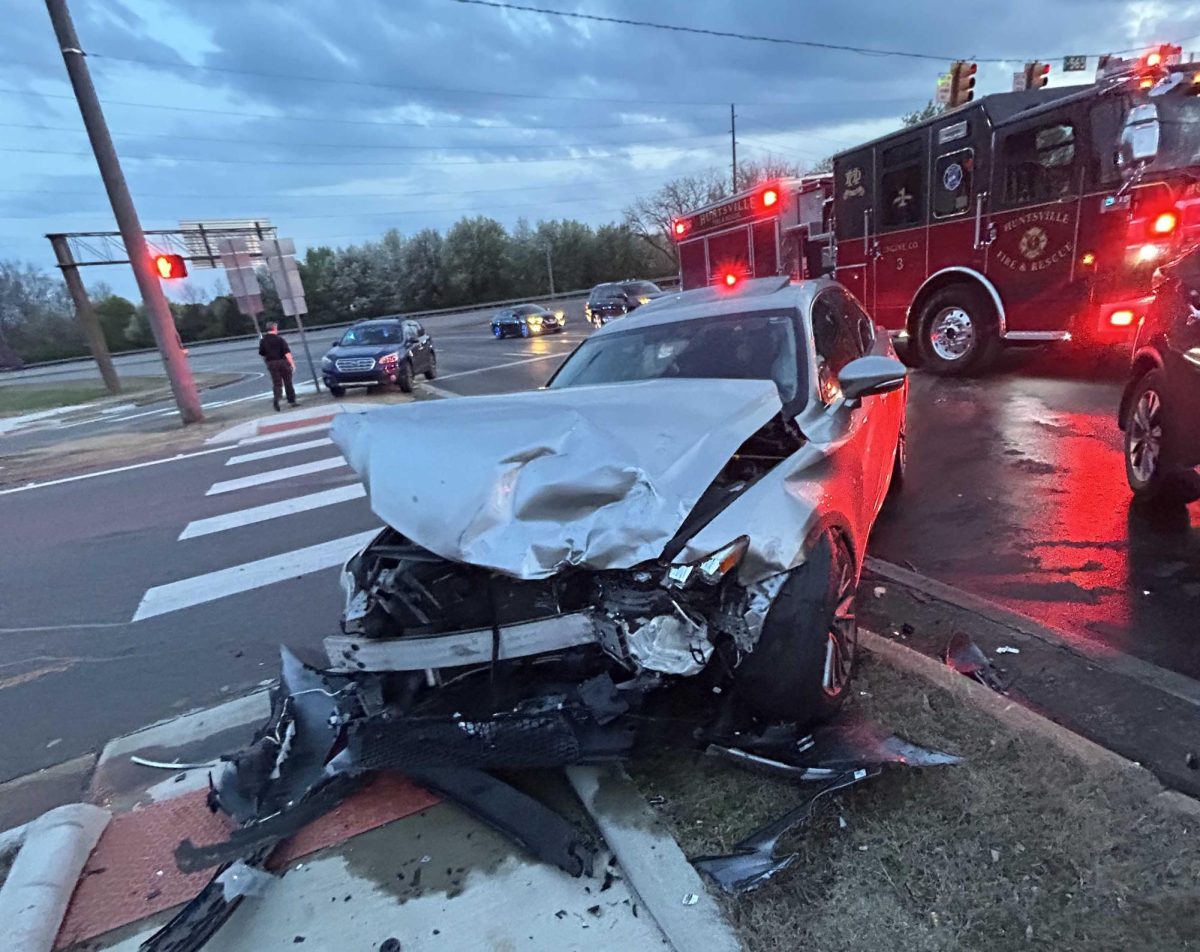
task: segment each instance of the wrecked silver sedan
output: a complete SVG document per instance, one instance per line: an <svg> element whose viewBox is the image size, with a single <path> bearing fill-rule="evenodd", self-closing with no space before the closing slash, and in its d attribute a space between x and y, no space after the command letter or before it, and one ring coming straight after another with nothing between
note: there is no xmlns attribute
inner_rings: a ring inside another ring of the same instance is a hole
<svg viewBox="0 0 1200 952"><path fill-rule="evenodd" d="M740 892L769 880L795 859L776 850L778 837L808 815L816 799L896 765L955 762L859 725L807 726L833 716L847 695L856 652L855 589L871 525L904 467L905 370L852 297L835 283L760 279L732 289L699 289L659 299L583 342L541 392L419 403L339 418L333 438L367 485L373 509L388 527L345 566L342 633L326 639L327 665L307 664L285 648L269 721L211 775L209 806L231 816L238 828L220 844L180 843L175 860L185 872L218 867L207 887L142 947L147 952L199 949L241 901L242 871L262 868L274 848L378 771L398 770L512 838L537 858L576 876L590 874L597 851L592 836L495 772L626 760L642 749L692 746L745 766L823 785L808 801L726 855L696 861L724 889ZM430 466L413 465L415 446Z"/></svg>
<svg viewBox="0 0 1200 952"><path fill-rule="evenodd" d="M424 689L456 685L444 715L480 719L545 701L512 685L603 684L601 705L626 710L632 696L692 677L760 717L803 724L830 718L846 695L856 651L854 595L871 525L904 466L905 372L887 341L845 289L830 280L798 284L777 277L665 296L583 342L541 391L420 403L336 420L333 438L368 488L373 510L389 526L345 567L343 633L325 642L334 672L420 672ZM509 688L493 697L498 665ZM412 464L417 445L429 466Z"/></svg>

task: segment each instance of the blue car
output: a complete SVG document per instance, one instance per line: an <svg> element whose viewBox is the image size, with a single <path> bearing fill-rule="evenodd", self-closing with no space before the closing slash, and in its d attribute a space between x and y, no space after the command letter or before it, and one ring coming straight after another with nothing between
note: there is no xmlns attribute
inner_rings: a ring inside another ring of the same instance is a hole
<svg viewBox="0 0 1200 952"><path fill-rule="evenodd" d="M500 310L495 313L491 322L492 335L498 339L510 336L528 337L561 332L564 328L565 322L562 310L553 312L537 305L526 304Z"/></svg>

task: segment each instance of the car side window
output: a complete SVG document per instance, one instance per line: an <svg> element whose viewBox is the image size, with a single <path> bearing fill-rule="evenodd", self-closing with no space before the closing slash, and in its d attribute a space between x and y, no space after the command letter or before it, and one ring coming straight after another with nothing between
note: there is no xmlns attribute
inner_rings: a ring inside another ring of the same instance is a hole
<svg viewBox="0 0 1200 952"><path fill-rule="evenodd" d="M406 342L414 341L420 336L418 330L419 325L412 321L406 321L403 325L403 337Z"/></svg>
<svg viewBox="0 0 1200 952"><path fill-rule="evenodd" d="M854 326L855 332L861 345L861 351L860 356L867 354L872 350L876 340L876 328L874 322L852 297L846 296L845 300L848 316Z"/></svg>
<svg viewBox="0 0 1200 952"><path fill-rule="evenodd" d="M820 293L812 307L814 349L817 361L817 388L822 401L827 404L832 403L840 393L836 377L848 363L867 352L859 325L858 309L846 295L833 289Z"/></svg>
<svg viewBox="0 0 1200 952"><path fill-rule="evenodd" d="M425 330L422 324L416 321L415 326L416 332L418 337L425 337Z"/></svg>

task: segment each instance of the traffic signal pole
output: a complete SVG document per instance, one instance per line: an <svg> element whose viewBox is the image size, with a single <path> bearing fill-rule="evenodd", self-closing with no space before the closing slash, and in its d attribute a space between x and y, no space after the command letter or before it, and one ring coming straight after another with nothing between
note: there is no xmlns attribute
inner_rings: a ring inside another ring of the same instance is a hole
<svg viewBox="0 0 1200 952"><path fill-rule="evenodd" d="M65 0L46 0L46 4L108 197L131 263L144 305L182 421L186 424L204 420L199 394L177 334L172 314L158 278L153 269L150 253L110 135L88 67Z"/></svg>
<svg viewBox="0 0 1200 952"><path fill-rule="evenodd" d="M104 335L81 278L67 238L61 234L53 234L49 238L65 283L74 305L77 318L83 330L90 350L109 393L115 395L121 393L121 386Z"/></svg>

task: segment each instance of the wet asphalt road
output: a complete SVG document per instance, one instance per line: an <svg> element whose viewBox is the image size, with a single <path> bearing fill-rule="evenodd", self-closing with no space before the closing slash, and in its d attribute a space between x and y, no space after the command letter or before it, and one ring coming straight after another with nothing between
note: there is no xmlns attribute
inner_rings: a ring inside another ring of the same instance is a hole
<svg viewBox="0 0 1200 952"><path fill-rule="evenodd" d="M341 598L334 569L228 594L136 622L131 620L147 590L279 556L289 559L308 547L360 533L378 524L362 498L196 538L178 538L190 522L349 485L348 471L335 469L227 494L208 494L219 481L327 459L332 450L317 445L282 457L235 463L242 448L0 497L0 521L11 544L0 555L0 722L6 726L6 743L0 746L0 782L66 760L148 722L241 693L276 674L279 642L310 650L335 629ZM973 380L945 380L914 374L909 422L910 469L906 490L877 526L871 553L1002 603L1069 633L1200 678L1195 611L1200 602L1200 508L1162 522L1131 514L1114 415L1123 380L1123 363L1068 365L1059 352L1009 356L997 374ZM542 384L585 332L578 317L567 334L545 339L492 341L484 315L431 326L443 371L436 385L459 395L528 389ZM414 446L413 465L436 465Z"/></svg>
<svg viewBox="0 0 1200 952"><path fill-rule="evenodd" d="M942 379L919 373L913 376L909 415L909 474L900 504L884 511L872 537L872 554L1017 610L1075 637L1200 679L1200 504L1167 514L1146 513L1134 506L1124 477L1121 436L1115 417L1125 380L1126 362L1120 356L1096 361L1061 349L1007 354L995 374L970 380Z"/></svg>

